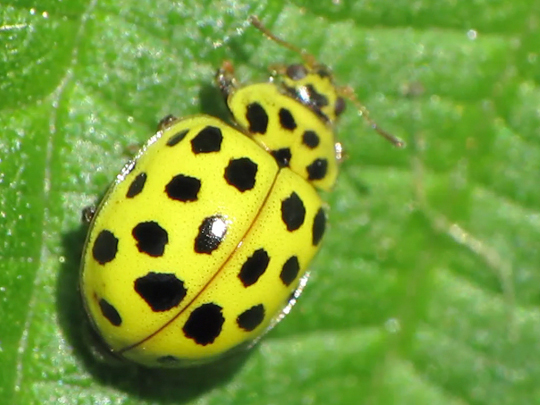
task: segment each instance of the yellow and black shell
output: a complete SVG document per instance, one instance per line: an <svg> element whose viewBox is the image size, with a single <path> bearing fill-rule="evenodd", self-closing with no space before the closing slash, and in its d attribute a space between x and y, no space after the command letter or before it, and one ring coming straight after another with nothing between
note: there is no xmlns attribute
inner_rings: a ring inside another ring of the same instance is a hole
<svg viewBox="0 0 540 405"><path fill-rule="evenodd" d="M156 133L117 177L93 216L83 255L80 285L85 307L95 328L112 353L147 366L181 366L207 362L238 347L249 345L282 318L286 308L293 304L307 278L308 265L319 248L326 226L326 210L316 188L330 190L339 174L332 123L344 109L327 71L302 65L292 65L280 80L238 87L225 71L219 71L218 80L234 119L235 128L214 117L201 115L180 119L166 118Z"/></svg>

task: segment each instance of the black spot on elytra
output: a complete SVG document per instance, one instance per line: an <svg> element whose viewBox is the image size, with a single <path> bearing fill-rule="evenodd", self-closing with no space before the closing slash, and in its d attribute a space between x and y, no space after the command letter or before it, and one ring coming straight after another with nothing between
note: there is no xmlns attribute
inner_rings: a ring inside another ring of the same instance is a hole
<svg viewBox="0 0 540 405"><path fill-rule="evenodd" d="M111 231L107 230L102 230L97 237L94 242L92 253L93 257L99 264L103 265L111 261L115 258L118 251L118 239Z"/></svg>
<svg viewBox="0 0 540 405"><path fill-rule="evenodd" d="M201 181L196 178L180 174L173 177L165 187L165 191L170 199L185 202L192 201L196 201L198 197L198 193L200 189L201 185Z"/></svg>
<svg viewBox="0 0 540 405"><path fill-rule="evenodd" d="M120 326L122 322L121 316L120 315L114 306L104 299L100 299L99 301L99 305L102 315L114 326Z"/></svg>
<svg viewBox="0 0 540 405"><path fill-rule="evenodd" d="M260 104L255 102L248 105L246 112L246 118L248 122L248 130L252 133L256 133L265 134L267 130L269 120L268 115L265 110Z"/></svg>
<svg viewBox="0 0 540 405"><path fill-rule="evenodd" d="M262 248L254 252L244 263L238 275L238 277L244 286L245 287L251 286L257 282L259 278L263 275L267 268L270 260L268 253Z"/></svg>
<svg viewBox="0 0 540 405"><path fill-rule="evenodd" d="M296 278L298 275L300 268L299 262L297 256L291 256L285 263L282 268L280 275L280 279L281 279L285 286L289 286Z"/></svg>
<svg viewBox="0 0 540 405"><path fill-rule="evenodd" d="M291 195L282 201L281 208L282 219L287 228L287 230L291 232L296 230L300 228L304 222L306 211L303 203L297 193L293 192Z"/></svg>
<svg viewBox="0 0 540 405"><path fill-rule="evenodd" d="M292 156L290 148L283 148L281 149L272 151L271 153L274 158L278 164L281 168L289 166Z"/></svg>
<svg viewBox="0 0 540 405"><path fill-rule="evenodd" d="M319 144L320 140L319 136L315 132L311 130L308 130L303 133L302 139L302 143L309 148L312 149L316 148Z"/></svg>
<svg viewBox="0 0 540 405"><path fill-rule="evenodd" d="M312 242L313 246L317 246L324 235L326 223L326 216L324 210L320 208L314 218L313 226L312 231Z"/></svg>
<svg viewBox="0 0 540 405"><path fill-rule="evenodd" d="M179 280L173 273L166 273L150 272L144 276L136 279L134 283L134 288L137 293L148 305L154 312L160 312L167 311L177 306L183 299L186 295L187 291L182 280Z"/></svg>
<svg viewBox="0 0 540 405"><path fill-rule="evenodd" d="M168 232L160 226L157 222L151 221L146 222L142 222L138 224L133 228L132 233L133 238L136 240L138 249L141 253L145 253L152 257L161 257L164 253L165 247L168 243Z"/></svg>
<svg viewBox="0 0 540 405"><path fill-rule="evenodd" d="M308 165L306 169L308 173L308 180L318 180L322 179L326 176L328 167L328 163L327 159L316 159L309 165Z"/></svg>
<svg viewBox="0 0 540 405"><path fill-rule="evenodd" d="M220 128L212 126L206 126L191 140L192 150L194 154L206 153L219 152L221 148L221 144L223 139L222 133Z"/></svg>
<svg viewBox="0 0 540 405"><path fill-rule="evenodd" d="M258 304L248 309L238 316L236 321L238 326L242 329L248 332L252 331L260 325L264 319L265 313L265 309L262 304Z"/></svg>
<svg viewBox="0 0 540 405"><path fill-rule="evenodd" d="M132 198L141 193L143 189L147 179L147 175L145 172L141 172L143 173L138 174L135 178L130 185L126 195L127 198Z"/></svg>
<svg viewBox="0 0 540 405"><path fill-rule="evenodd" d="M189 131L189 129L184 129L171 136L167 141L166 145L170 147L174 146L184 139L187 134Z"/></svg>
<svg viewBox="0 0 540 405"><path fill-rule="evenodd" d="M282 108L279 111L279 119L281 127L285 129L290 131L294 130L297 126L297 125L292 114L288 109Z"/></svg>
<svg viewBox="0 0 540 405"><path fill-rule="evenodd" d="M197 253L210 254L217 249L224 238L227 231L227 225L225 220L219 215L211 216L204 219L199 227L199 232L195 240L194 249Z"/></svg>
<svg viewBox="0 0 540 405"><path fill-rule="evenodd" d="M228 165L225 169L224 177L228 184L236 188L241 192L244 192L253 188L256 182L256 176L258 168L257 164L247 157L235 159L230 160Z"/></svg>
<svg viewBox="0 0 540 405"><path fill-rule="evenodd" d="M223 324L225 320L222 314L222 307L213 303L206 303L193 310L188 319L184 325L183 330L185 336L195 341L196 344L205 346L214 342L214 341L221 333Z"/></svg>

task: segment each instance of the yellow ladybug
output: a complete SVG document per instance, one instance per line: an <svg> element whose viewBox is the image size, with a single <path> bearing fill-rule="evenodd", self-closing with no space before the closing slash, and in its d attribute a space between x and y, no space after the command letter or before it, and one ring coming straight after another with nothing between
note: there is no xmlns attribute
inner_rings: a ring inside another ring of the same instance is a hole
<svg viewBox="0 0 540 405"><path fill-rule="evenodd" d="M335 141L331 126L344 110L346 97L359 105L350 89L335 87L331 72L311 56L276 37L253 16L251 23L271 39L301 54L304 63L275 68L275 81L244 86L238 85L230 63L224 63L216 77L237 126L233 127L212 116L200 115L179 119L169 116L161 121L157 132L122 170L92 217L83 256L80 282L84 305L93 325L108 348L115 355L150 367L179 367L208 362L236 348L250 346L288 313L306 282L308 265L320 247L326 226L326 209L316 189L330 190L336 180L342 147Z"/></svg>

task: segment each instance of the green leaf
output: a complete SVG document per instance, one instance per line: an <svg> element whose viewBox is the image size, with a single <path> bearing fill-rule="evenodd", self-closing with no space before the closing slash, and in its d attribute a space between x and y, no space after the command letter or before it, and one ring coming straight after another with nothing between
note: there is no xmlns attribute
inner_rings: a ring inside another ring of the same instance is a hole
<svg viewBox="0 0 540 405"><path fill-rule="evenodd" d="M455 2L450 0L296 2L234 1L197 2L12 0L0 3L0 164L0 397L5 404L159 404L163 403L214 404L535 404L540 402L540 248L540 188L537 181L540 170L540 36L538 4L528 0ZM147 370L128 365L108 366L92 356L87 340L87 326L77 287L79 261L86 231L79 221L82 208L97 201L128 157L125 148L146 141L163 115L224 114L225 109L213 83L213 73L225 58L232 61L243 81L266 80L268 64L297 61L299 57L267 40L246 22L249 14L257 14L277 34L304 48L332 66L340 84L352 86L380 126L406 140L408 148L396 149L374 134L355 112L352 103L336 130L348 154L336 190L325 196L332 208L330 224L322 251L313 263L311 280L293 312L249 353L202 368L176 371Z"/></svg>

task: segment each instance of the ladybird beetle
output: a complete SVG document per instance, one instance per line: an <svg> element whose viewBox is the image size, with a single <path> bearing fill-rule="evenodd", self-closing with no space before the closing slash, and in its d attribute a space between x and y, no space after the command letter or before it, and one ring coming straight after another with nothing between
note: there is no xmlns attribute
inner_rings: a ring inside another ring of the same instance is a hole
<svg viewBox="0 0 540 405"><path fill-rule="evenodd" d="M278 38L252 16L251 23L270 39L300 54L304 63L275 67L272 81L243 86L237 83L231 63L225 62L217 74L216 81L225 98L235 125L231 126L212 116L198 115L180 119L168 115L159 123L158 130L118 175L95 212L88 213L90 226L83 255L80 283L84 306L96 331L113 355L150 367L178 367L205 363L241 347L249 347L288 313L308 279L308 265L319 248L326 227L327 210L316 189L330 190L336 181L342 146L334 140L332 125L345 108L344 97L352 100L366 117L366 112L349 89L335 86L330 70L307 53ZM377 131L395 143L399 142L381 130L367 118Z"/></svg>

